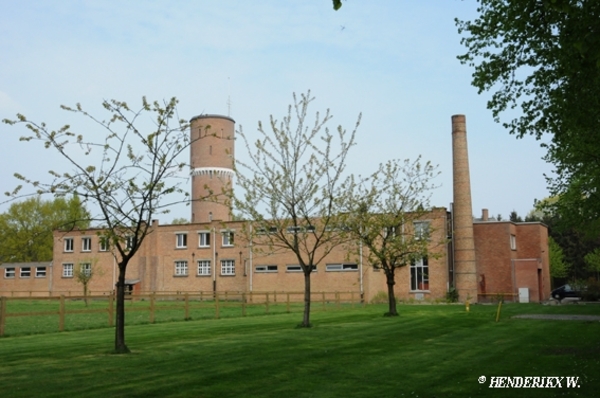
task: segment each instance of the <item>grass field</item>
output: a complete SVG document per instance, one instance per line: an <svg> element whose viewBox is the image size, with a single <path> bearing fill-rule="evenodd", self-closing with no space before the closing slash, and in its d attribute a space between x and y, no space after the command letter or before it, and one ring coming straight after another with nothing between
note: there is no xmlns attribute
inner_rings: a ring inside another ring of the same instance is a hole
<svg viewBox="0 0 600 398"><path fill-rule="evenodd" d="M500 322L495 322L496 306L474 305L468 314L461 305L400 305L400 317L388 318L381 316L386 308L378 304L342 310L314 312L312 319L315 327L308 329L295 328L302 318L299 313L137 325L127 327L126 336L132 355L114 355L110 353L113 343L113 329L109 328L7 337L0 339L0 396L5 397L389 397L511 397L596 396L600 387L600 322L511 319L511 315L527 313L600 314L600 305L551 306L513 304L504 306ZM532 389L489 389L489 382L478 384L481 376L535 376L578 376L580 388Z"/></svg>

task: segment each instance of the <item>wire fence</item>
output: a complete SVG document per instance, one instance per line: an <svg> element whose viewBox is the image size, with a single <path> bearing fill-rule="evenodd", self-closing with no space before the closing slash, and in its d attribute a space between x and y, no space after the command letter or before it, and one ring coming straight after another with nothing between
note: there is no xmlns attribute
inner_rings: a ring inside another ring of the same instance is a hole
<svg viewBox="0 0 600 398"><path fill-rule="evenodd" d="M126 297L125 309L126 325L181 321L186 320L214 319L300 312L304 310L304 292L237 292L233 291L215 292L204 292L144 292ZM81 296L23 297L0 297L0 337L71 330L93 329L114 326L116 307L115 294ZM364 305L360 292L311 292L311 310L315 311L351 308Z"/></svg>

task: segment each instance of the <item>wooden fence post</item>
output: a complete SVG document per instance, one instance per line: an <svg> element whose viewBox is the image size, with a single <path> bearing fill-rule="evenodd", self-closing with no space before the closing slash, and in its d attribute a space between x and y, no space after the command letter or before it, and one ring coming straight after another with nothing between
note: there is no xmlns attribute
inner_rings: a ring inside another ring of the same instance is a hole
<svg viewBox="0 0 600 398"><path fill-rule="evenodd" d="M5 327L6 319L6 308L7 298L5 297L0 297L0 337L4 336Z"/></svg>
<svg viewBox="0 0 600 398"><path fill-rule="evenodd" d="M150 296L150 320L149 318L150 323L154 323L155 321L155 294L153 291Z"/></svg>
<svg viewBox="0 0 600 398"><path fill-rule="evenodd" d="M187 293L186 292L184 297L185 301L185 320L189 320L190 319L189 312L189 294Z"/></svg>
<svg viewBox="0 0 600 398"><path fill-rule="evenodd" d="M218 319L220 318L219 298L219 296L218 291L214 293L215 301L215 318Z"/></svg>
<svg viewBox="0 0 600 398"><path fill-rule="evenodd" d="M269 312L269 294L267 291L266 295L265 308L267 315Z"/></svg>
<svg viewBox="0 0 600 398"><path fill-rule="evenodd" d="M114 305L115 293L111 292L108 299L108 323L110 327L112 327L114 323Z"/></svg>
<svg viewBox="0 0 600 398"><path fill-rule="evenodd" d="M64 331L65 313L65 296L61 294L60 298L59 313L59 330L60 332Z"/></svg>
<svg viewBox="0 0 600 398"><path fill-rule="evenodd" d="M242 316L245 317L246 315L246 293L242 293Z"/></svg>
<svg viewBox="0 0 600 398"><path fill-rule="evenodd" d="M291 293L287 292L286 305L286 309L287 313L290 313L290 294Z"/></svg>

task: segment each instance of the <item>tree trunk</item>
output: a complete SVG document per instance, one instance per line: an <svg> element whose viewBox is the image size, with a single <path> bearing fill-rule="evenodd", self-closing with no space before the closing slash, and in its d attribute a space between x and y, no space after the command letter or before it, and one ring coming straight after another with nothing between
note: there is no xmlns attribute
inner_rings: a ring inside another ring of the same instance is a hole
<svg viewBox="0 0 600 398"><path fill-rule="evenodd" d="M388 288L388 313L384 314L387 316L398 316L397 307L395 296L394 288L395 282L395 277L393 267L390 271L386 271L386 280Z"/></svg>
<svg viewBox="0 0 600 398"><path fill-rule="evenodd" d="M87 283L84 283L83 286L84 290L83 294L84 292L84 302L86 307L88 306L87 289Z"/></svg>
<svg viewBox="0 0 600 398"><path fill-rule="evenodd" d="M115 345L115 353L129 353L130 351L125 343L125 282L126 264L119 264L119 272L116 290L116 300Z"/></svg>
<svg viewBox="0 0 600 398"><path fill-rule="evenodd" d="M304 272L305 285L304 298L304 308L303 321L300 327L311 327L310 320L310 315L311 293L311 288L310 283L311 281L310 274L311 276L312 266L310 266L310 272Z"/></svg>

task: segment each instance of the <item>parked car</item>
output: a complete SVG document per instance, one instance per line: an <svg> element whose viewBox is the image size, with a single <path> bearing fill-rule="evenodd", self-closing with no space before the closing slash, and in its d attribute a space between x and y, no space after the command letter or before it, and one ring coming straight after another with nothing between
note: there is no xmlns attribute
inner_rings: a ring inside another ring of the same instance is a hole
<svg viewBox="0 0 600 398"><path fill-rule="evenodd" d="M577 298L581 299L581 293L579 290L575 290L573 287L568 284L567 284L553 290L551 293L551 297L560 301L561 300L565 298Z"/></svg>

